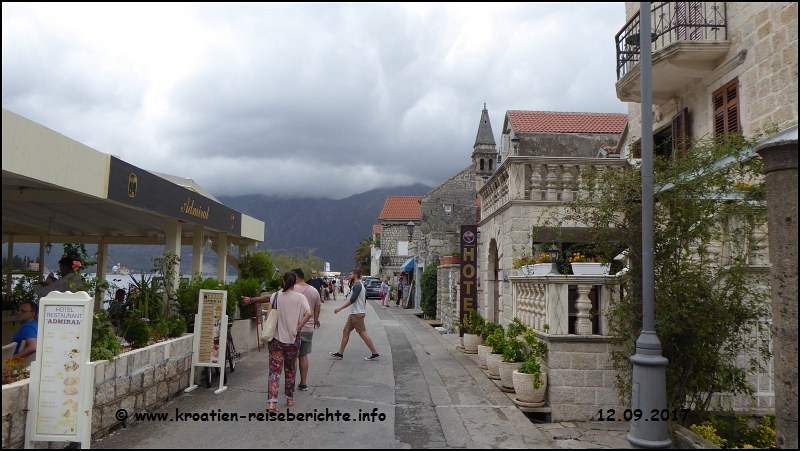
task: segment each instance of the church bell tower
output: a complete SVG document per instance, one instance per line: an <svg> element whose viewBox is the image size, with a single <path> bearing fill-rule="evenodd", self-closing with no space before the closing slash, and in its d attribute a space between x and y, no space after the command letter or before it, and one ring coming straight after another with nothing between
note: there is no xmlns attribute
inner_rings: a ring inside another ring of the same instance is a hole
<svg viewBox="0 0 800 451"><path fill-rule="evenodd" d="M476 178L476 186L481 187L483 184L483 177L492 175L496 168L498 155L486 104L484 103L475 143L473 149L472 157Z"/></svg>

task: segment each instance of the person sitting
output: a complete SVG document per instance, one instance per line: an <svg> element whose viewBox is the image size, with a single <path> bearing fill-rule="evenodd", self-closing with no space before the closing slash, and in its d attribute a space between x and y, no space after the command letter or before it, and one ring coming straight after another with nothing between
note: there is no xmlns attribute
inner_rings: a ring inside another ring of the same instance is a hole
<svg viewBox="0 0 800 451"><path fill-rule="evenodd" d="M36 346L38 331L38 323L37 319L38 309L38 305L31 301L21 303L17 311L17 320L23 324L13 337L11 341L17 343L14 353L14 358L25 358L36 353ZM20 351L24 342L25 348Z"/></svg>
<svg viewBox="0 0 800 451"><path fill-rule="evenodd" d="M76 292L81 290L83 282L80 276L74 269L80 266L80 262L69 257L63 257L59 262L59 266L62 277L58 279L51 273L44 282L34 287L34 292L41 298L53 291L68 292Z"/></svg>

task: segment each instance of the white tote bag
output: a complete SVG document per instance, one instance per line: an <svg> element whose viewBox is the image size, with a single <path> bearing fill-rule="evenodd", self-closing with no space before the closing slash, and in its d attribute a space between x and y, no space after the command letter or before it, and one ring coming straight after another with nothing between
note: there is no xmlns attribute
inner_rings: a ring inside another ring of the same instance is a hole
<svg viewBox="0 0 800 451"><path fill-rule="evenodd" d="M261 339L263 343L269 343L273 338L276 332L278 316L277 301L278 296L278 292L276 292L272 302L272 307L269 312L266 320L263 325L263 329Z"/></svg>

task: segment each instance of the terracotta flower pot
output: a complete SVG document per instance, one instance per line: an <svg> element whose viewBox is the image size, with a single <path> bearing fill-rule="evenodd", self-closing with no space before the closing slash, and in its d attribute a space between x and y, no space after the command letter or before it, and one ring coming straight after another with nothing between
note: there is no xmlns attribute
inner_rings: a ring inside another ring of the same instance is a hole
<svg viewBox="0 0 800 451"><path fill-rule="evenodd" d="M522 364L524 362L515 362L511 363L502 361L499 364L499 374L502 382L502 386L513 391L514 389L512 373L518 369Z"/></svg>
<svg viewBox="0 0 800 451"><path fill-rule="evenodd" d="M484 342L480 335L468 334L464 334L464 343L465 353L476 354L478 351L478 345L480 345Z"/></svg>
<svg viewBox="0 0 800 451"><path fill-rule="evenodd" d="M502 354L497 354L489 353L487 356L487 364L489 372L489 379L500 379L499 370L499 364L502 360Z"/></svg>
<svg viewBox="0 0 800 451"><path fill-rule="evenodd" d="M483 345L478 345L478 354L480 362L480 365L482 369L488 369L487 362L487 357L490 352L491 352L491 348L487 346Z"/></svg>
<svg viewBox="0 0 800 451"><path fill-rule="evenodd" d="M535 404L530 407L541 407L545 405L545 397L547 385L547 373L543 371L541 377L542 383L538 389L533 389L533 374L528 374L520 373L517 371L513 371L512 376L515 391L517 395L517 400L524 403Z"/></svg>

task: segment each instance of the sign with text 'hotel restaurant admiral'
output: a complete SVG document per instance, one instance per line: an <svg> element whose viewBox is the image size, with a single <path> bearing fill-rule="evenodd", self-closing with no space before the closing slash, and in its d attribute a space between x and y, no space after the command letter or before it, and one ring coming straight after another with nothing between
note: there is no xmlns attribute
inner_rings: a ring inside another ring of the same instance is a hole
<svg viewBox="0 0 800 451"><path fill-rule="evenodd" d="M241 235L241 213L215 201L117 158L112 156L110 164L108 191L108 199L127 205L150 211L236 235Z"/></svg>
<svg viewBox="0 0 800 451"><path fill-rule="evenodd" d="M477 247L478 243L477 234L477 225L462 225L460 232L461 265L460 286L460 320L463 324L471 311L477 309ZM459 334L463 336L466 330L462 329Z"/></svg>

